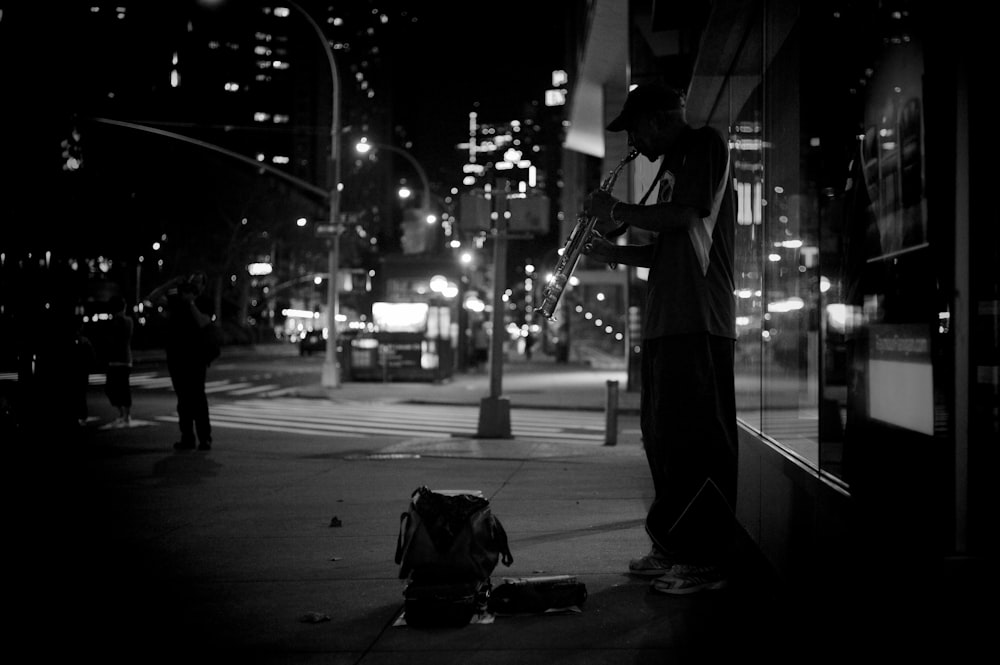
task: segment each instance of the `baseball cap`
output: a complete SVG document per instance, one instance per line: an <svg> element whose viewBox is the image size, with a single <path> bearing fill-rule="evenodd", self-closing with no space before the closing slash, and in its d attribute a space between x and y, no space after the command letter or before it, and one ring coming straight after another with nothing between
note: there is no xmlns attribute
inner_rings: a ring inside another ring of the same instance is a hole
<svg viewBox="0 0 1000 665"><path fill-rule="evenodd" d="M685 104L683 95L675 89L656 83L638 84L629 92L620 114L606 126L606 130L614 132L632 129L637 118L641 115L656 111L675 110L683 108Z"/></svg>

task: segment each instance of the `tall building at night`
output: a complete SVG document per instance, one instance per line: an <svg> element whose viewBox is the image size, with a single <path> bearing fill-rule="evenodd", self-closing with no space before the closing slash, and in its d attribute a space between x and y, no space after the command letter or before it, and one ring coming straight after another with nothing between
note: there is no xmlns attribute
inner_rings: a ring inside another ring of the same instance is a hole
<svg viewBox="0 0 1000 665"><path fill-rule="evenodd" d="M102 302L115 289L135 300L173 274L198 266L222 279L216 312L243 325L254 313L255 288L288 283L307 309L325 305L324 287L313 287L309 278L326 271L326 238L317 235L316 226L329 220L325 193L332 184L330 152L334 90L325 46L335 54L341 100L340 211L349 224L341 239L340 268L364 275L380 267L382 257L403 254L402 227L409 206L395 196L399 184L430 190L441 224L428 253L440 253L446 241L458 238L457 198L462 188L461 122L449 122L445 132L438 110L458 108L434 81L457 90L475 71L453 76L445 67L428 65L401 83L400 71L412 72L413 51L437 42L441 51L464 43L476 25L470 13L462 29L449 33L439 27L441 12L403 2L240 2L230 0L95 2L74 4L54 19L37 9L7 12L3 23L24 29L23 38L4 48L14 54L17 45L46 44L53 61L24 75L26 98L37 94L39 141L51 150L30 155L42 168L23 169L34 174L13 218L32 219L37 212L30 200L44 200L45 225L22 223L25 250L52 253L54 262L72 260L89 283L82 297ZM510 174L551 201L543 234L512 242L511 256L534 260L534 253L518 246L560 245L560 163L563 109L541 105L547 92L542 84L521 113L475 104L471 108L481 116L474 142L480 163L502 163L519 151ZM64 171L58 152L61 139L79 135L83 167ZM265 279L249 279L245 265L257 261L272 264L275 273ZM364 156L353 149L359 139L397 150L375 150ZM411 151L430 175L426 182L399 151ZM496 156L487 145L500 132L512 139ZM430 109L417 115L408 111L422 104Z"/></svg>
<svg viewBox="0 0 1000 665"><path fill-rule="evenodd" d="M406 11L374 12L375 3L262 2L256 3L201 0L186 2L94 2L73 6L50 31L64 54L58 74L54 133L57 138L75 129L82 138L86 167L53 175L62 193L53 212L81 242L67 240L65 249L84 257L102 255L103 277L136 296L173 272L198 264L218 274L234 275L234 284L247 278L243 265L256 259L271 262L284 282L325 270L325 239L317 237L316 226L329 221L325 193L333 183L330 157L333 80L320 30L335 56L339 76L342 201L339 208L352 223L342 238L341 265L351 269L371 262L381 243L396 237L391 183L395 160L389 151L368 159L354 153L353 142L362 135L393 143L391 67L393 36L408 28ZM63 236L35 237L26 240L38 248ZM262 167L289 174L286 180Z"/></svg>

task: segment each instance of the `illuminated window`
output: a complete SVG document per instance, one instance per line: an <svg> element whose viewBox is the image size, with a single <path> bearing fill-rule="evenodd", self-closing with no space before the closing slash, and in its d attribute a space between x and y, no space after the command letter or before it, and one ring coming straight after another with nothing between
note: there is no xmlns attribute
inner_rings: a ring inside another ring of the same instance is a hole
<svg viewBox="0 0 1000 665"><path fill-rule="evenodd" d="M549 89L545 91L544 103L548 107L562 106L566 104L566 99L567 91L564 89Z"/></svg>

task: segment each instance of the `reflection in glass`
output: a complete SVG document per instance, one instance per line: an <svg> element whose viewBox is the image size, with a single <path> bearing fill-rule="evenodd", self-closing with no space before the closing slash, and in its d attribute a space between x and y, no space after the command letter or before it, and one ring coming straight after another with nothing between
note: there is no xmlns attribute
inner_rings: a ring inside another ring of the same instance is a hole
<svg viewBox="0 0 1000 665"><path fill-rule="evenodd" d="M735 369L737 406L738 416L743 423L756 430L760 431L761 377L762 284L761 273L762 236L761 231L762 213L761 200L763 165L759 94L759 89L751 96L731 129L731 159L735 188L737 215L735 250L736 329L737 333Z"/></svg>

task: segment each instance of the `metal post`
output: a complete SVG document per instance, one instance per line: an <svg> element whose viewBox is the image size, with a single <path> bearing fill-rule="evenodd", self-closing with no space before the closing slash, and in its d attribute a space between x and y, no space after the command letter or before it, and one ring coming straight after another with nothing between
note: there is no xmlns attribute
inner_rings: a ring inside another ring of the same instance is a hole
<svg viewBox="0 0 1000 665"><path fill-rule="evenodd" d="M606 407L605 411L606 419L605 445L609 446L613 446L617 444L618 427L617 419L618 413L618 381L612 380L608 380L606 383L607 388L606 393Z"/></svg>
<svg viewBox="0 0 1000 665"><path fill-rule="evenodd" d="M490 396L481 400L478 432L477 436L481 438L511 438L510 413L509 400L501 397L502 391L502 379L504 320L505 316L502 297L506 279L506 259L507 227L509 211L507 205L507 179L498 179L493 195L494 210L497 214L493 272L494 273L492 335L489 358L490 364Z"/></svg>
<svg viewBox="0 0 1000 665"><path fill-rule="evenodd" d="M331 74L332 96L332 108L330 150L330 160L329 223L333 228L333 234L329 244L328 261L328 269L329 277L327 295L328 321L328 333L325 358L322 370L321 382L324 387L339 387L340 380L336 354L338 340L336 319L339 311L337 276L339 268L340 203L339 194L340 169L339 150L341 127L340 97L341 91L339 72L329 41L321 28L314 18L294 0L289 0L289 4L295 8L309 24L319 39L327 58Z"/></svg>
<svg viewBox="0 0 1000 665"><path fill-rule="evenodd" d="M497 189L494 193L495 207L497 212L496 237L494 248L494 273L492 335L490 350L490 396L495 399L502 395L503 346L505 311L503 303L503 294L506 281L507 229L506 180L499 180Z"/></svg>
<svg viewBox="0 0 1000 665"><path fill-rule="evenodd" d="M328 308L328 334L321 380L322 386L335 388L340 386L339 369L336 356L337 342L337 324L336 317L339 309L337 280L339 260L339 229L335 227L334 234L329 243L327 296Z"/></svg>

